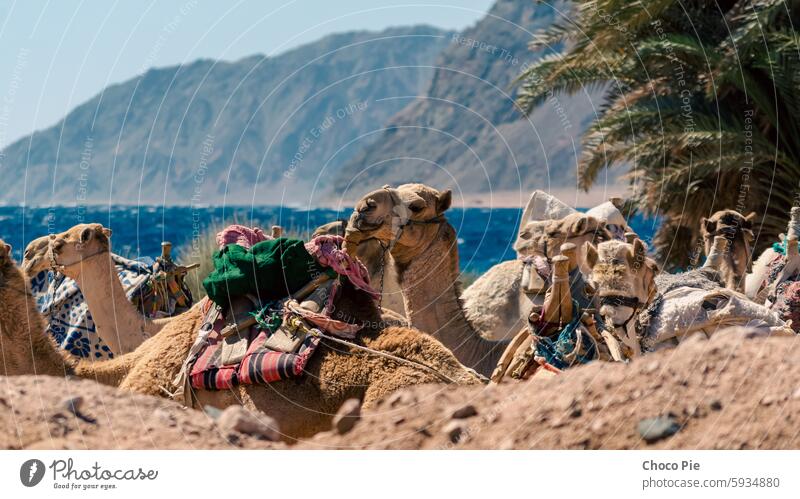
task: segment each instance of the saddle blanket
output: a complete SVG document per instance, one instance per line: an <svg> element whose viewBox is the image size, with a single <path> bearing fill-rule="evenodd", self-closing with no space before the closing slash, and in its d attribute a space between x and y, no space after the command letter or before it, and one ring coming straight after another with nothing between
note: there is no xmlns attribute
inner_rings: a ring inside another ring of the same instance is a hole
<svg viewBox="0 0 800 499"><path fill-rule="evenodd" d="M293 354L266 349L265 344L272 332L257 325L249 328L247 340L249 345L246 352L240 363L233 365L223 365L222 354L224 340L220 333L225 324L223 314L211 312L218 317L212 324L206 322L202 328L214 328L208 335L206 342L189 372L189 381L192 388L208 390L226 390L240 385L259 384L266 384L276 381L301 377L308 361L318 346L320 338L308 335ZM207 319L212 314L206 314Z"/></svg>
<svg viewBox="0 0 800 499"><path fill-rule="evenodd" d="M99 337L84 297L74 280L61 274L49 270L45 270L31 278L31 289L37 308L46 319L49 334L53 336L59 346L77 357L101 359L113 358L114 354L111 350ZM130 260L113 254L112 259L129 300L133 300L139 291L145 287L151 274L150 262Z"/></svg>

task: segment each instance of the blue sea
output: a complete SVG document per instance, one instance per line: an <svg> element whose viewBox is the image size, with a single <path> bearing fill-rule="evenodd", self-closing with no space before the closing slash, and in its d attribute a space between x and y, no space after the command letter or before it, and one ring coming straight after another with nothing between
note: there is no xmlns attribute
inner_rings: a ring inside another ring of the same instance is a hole
<svg viewBox="0 0 800 499"><path fill-rule="evenodd" d="M61 232L78 223L98 222L112 229L112 246L114 252L130 258L156 257L160 252L161 241L170 241L177 250L183 245L191 244L193 238L227 222L234 222L252 226L256 225L268 230L271 225L281 225L285 229L306 237L318 226L337 219L350 217L351 209L339 211L330 209L301 210L283 207L240 207L138 206L38 207L2 206L0 210L0 237L13 247L15 258L20 262L25 245L30 241L42 235ZM466 272L482 273L495 264L515 257L512 245L516 237L521 210L513 208L452 208L447 213L447 217L458 233L459 252L461 269ZM628 223L642 238L649 240L656 228L656 222L636 216Z"/></svg>

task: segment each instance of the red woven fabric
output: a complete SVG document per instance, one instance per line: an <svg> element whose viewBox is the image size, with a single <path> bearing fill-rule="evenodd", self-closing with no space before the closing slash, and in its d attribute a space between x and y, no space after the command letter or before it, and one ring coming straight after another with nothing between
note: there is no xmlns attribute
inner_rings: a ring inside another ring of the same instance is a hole
<svg viewBox="0 0 800 499"><path fill-rule="evenodd" d="M193 388L208 390L226 390L240 385L257 384L264 384L301 376L309 359L319 345L319 339L311 336L307 337L296 353L287 353L268 350L263 345L272 332L255 328L250 329L249 347L243 359L238 365L224 366L220 362L223 339L219 333L224 326L224 319L220 318L215 323L207 345L197 359L190 372L190 383Z"/></svg>

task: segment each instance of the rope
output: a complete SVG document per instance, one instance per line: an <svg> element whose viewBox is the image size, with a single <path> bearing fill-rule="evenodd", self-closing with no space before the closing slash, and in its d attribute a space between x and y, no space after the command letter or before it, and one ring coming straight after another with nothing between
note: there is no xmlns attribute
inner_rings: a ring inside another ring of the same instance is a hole
<svg viewBox="0 0 800 499"><path fill-rule="evenodd" d="M390 359L396 362L416 368L438 377L444 381L451 384L457 384L456 381L444 374L422 363L401 357L354 343L353 342L326 334L317 328L310 328L304 324L302 320L296 316L291 316L286 319L291 326L303 331L307 334L360 350L370 354Z"/></svg>

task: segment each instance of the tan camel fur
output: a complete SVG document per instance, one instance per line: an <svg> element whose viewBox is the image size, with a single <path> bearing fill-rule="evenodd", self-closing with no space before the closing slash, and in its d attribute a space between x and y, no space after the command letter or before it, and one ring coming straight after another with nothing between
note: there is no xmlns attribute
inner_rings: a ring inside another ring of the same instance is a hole
<svg viewBox="0 0 800 499"><path fill-rule="evenodd" d="M701 218L701 232L704 242L704 247L706 258L710 253L714 239L717 235L725 237L728 242L719 270L727 287L734 290L744 292L745 286L745 278L748 272L752 272L752 245L754 238L752 230L752 223L756 216L755 212L751 213L746 217L734 210L723 210L715 212L709 219Z"/></svg>
<svg viewBox="0 0 800 499"><path fill-rule="evenodd" d="M355 253L362 242L374 238L389 247L397 269L408 318L413 326L434 336L450 349L463 364L488 377L495 367L507 343L491 341L481 337L467 318L462 307L457 280L459 275L457 239L455 230L443 216L451 203L451 191L441 192L421 184L407 184L394 189L387 186L367 194L358 202L347 226L346 243L348 250Z"/></svg>
<svg viewBox="0 0 800 499"><path fill-rule="evenodd" d="M723 286L720 269L728 242L724 236L715 236L705 267L680 274L659 274L657 264L646 255L646 249L641 240L635 239L632 244L615 241L602 242L596 247L587 244L586 260L592 269L591 279L596 289L600 306L599 311L606 325L624 345L627 359L643 353L642 345L651 350L677 344L685 337L696 332L710 334L722 327L741 325L760 327L773 334L793 334L777 316L765 307L752 302L740 293Z"/></svg>
<svg viewBox="0 0 800 499"><path fill-rule="evenodd" d="M202 322L201 303L175 318L156 335L142 343L134 352L105 361L94 361L66 359L57 352L54 342L44 334L44 325L33 304L22 272L6 257L2 266L3 278L0 288L3 351L11 361L2 365L4 373L15 374L39 373L57 375L72 374L143 394L162 396L175 389L172 384L180 370ZM196 391L198 407L208 405L221 408L236 404L267 413L277 420L287 440L307 437L330 428L332 417L346 399L359 398L367 409L394 390L412 385L443 382L441 378L424 370L382 357L368 354L323 340L307 366L305 378L268 384L242 386L230 391ZM450 351L433 338L412 328L384 327L375 303L364 294L345 282L334 304L338 319L365 325L356 342L368 347L427 365L459 384L481 384L479 377L459 363Z"/></svg>
<svg viewBox="0 0 800 499"><path fill-rule="evenodd" d="M499 263L491 268L464 291L461 297L467 317L483 337L495 340L512 338L525 326L527 319L535 305L542 305L544 298L543 292L539 294L528 292L523 285L524 263L520 258ZM598 243L612 238L603 222L581 213L573 213L559 220L551 220L528 223L520 232L517 247L518 254L522 257L540 256L550 258L558 255L560 246L565 243L575 244L577 251L576 257L582 271L588 275L590 269L586 268L583 250L586 242Z"/></svg>
<svg viewBox="0 0 800 499"><path fill-rule="evenodd" d="M128 299L111 258L110 245L111 231L99 224L79 224L62 233L49 236L46 249L39 242L41 238L31 243L26 249L23 269L29 275L34 275L47 261L49 266L56 265L61 273L75 280L85 299L94 320L98 335L116 355L132 352L146 339L158 332L171 318L151 320L140 313Z"/></svg>

